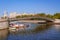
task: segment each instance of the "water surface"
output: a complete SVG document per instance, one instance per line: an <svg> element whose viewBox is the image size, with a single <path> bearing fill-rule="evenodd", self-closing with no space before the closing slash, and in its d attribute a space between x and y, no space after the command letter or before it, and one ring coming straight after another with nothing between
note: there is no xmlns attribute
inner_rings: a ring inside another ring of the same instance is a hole
<svg viewBox="0 0 60 40"><path fill-rule="evenodd" d="M7 30L0 30L0 40L60 40L60 25L52 25L40 24L28 23L31 24L31 27L36 29L34 29L34 30L22 32L18 31L19 32L11 32Z"/></svg>

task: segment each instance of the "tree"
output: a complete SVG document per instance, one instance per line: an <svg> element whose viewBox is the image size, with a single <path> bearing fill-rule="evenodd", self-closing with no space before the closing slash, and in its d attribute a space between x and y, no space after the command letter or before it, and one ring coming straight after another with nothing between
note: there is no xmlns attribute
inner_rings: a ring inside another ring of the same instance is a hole
<svg viewBox="0 0 60 40"><path fill-rule="evenodd" d="M58 19L60 19L60 13L55 13L57 14L54 14L53 18Z"/></svg>
<svg viewBox="0 0 60 40"><path fill-rule="evenodd" d="M20 18L22 16L16 16L16 18Z"/></svg>
<svg viewBox="0 0 60 40"><path fill-rule="evenodd" d="M46 14L44 13L38 13L37 16L46 17Z"/></svg>
<svg viewBox="0 0 60 40"><path fill-rule="evenodd" d="M46 17L51 18L53 18L53 15L48 14L47 16L46 14Z"/></svg>

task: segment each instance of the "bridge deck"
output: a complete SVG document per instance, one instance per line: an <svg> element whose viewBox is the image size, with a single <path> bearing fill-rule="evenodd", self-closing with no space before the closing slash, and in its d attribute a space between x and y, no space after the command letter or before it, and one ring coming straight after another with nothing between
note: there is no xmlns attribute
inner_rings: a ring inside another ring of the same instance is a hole
<svg viewBox="0 0 60 40"><path fill-rule="evenodd" d="M9 18L9 19L0 19L0 22L4 22L9 20L9 21L18 21L18 20L25 20L27 22L26 20L30 20L34 18L35 19L35 18L42 19L46 21L53 21L53 19L49 19L49 18L43 18L43 17L27 17L27 18ZM37 20L35 20L34 22L37 22ZM39 20L38 22L41 22L41 20ZM33 22L33 20L31 21L30 22ZM28 21L29 22L29 21Z"/></svg>

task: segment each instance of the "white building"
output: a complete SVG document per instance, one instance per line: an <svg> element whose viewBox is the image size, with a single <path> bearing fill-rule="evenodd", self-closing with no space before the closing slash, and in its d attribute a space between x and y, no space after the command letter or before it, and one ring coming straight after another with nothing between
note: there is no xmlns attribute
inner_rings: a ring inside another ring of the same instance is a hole
<svg viewBox="0 0 60 40"><path fill-rule="evenodd" d="M15 12L11 12L9 16L9 18L15 18L17 15L17 13Z"/></svg>
<svg viewBox="0 0 60 40"><path fill-rule="evenodd" d="M20 15L20 16L23 15L36 15L32 13L18 13L17 16Z"/></svg>
<svg viewBox="0 0 60 40"><path fill-rule="evenodd" d="M9 16L9 18L15 18L17 16L28 15L36 15L32 13L23 13L11 12Z"/></svg>

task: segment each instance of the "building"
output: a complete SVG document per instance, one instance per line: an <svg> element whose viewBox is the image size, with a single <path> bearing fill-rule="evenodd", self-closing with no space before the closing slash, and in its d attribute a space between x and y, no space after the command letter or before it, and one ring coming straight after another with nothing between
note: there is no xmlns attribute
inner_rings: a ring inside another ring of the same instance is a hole
<svg viewBox="0 0 60 40"><path fill-rule="evenodd" d="M15 18L17 16L17 12L11 12L9 16L9 18Z"/></svg>

